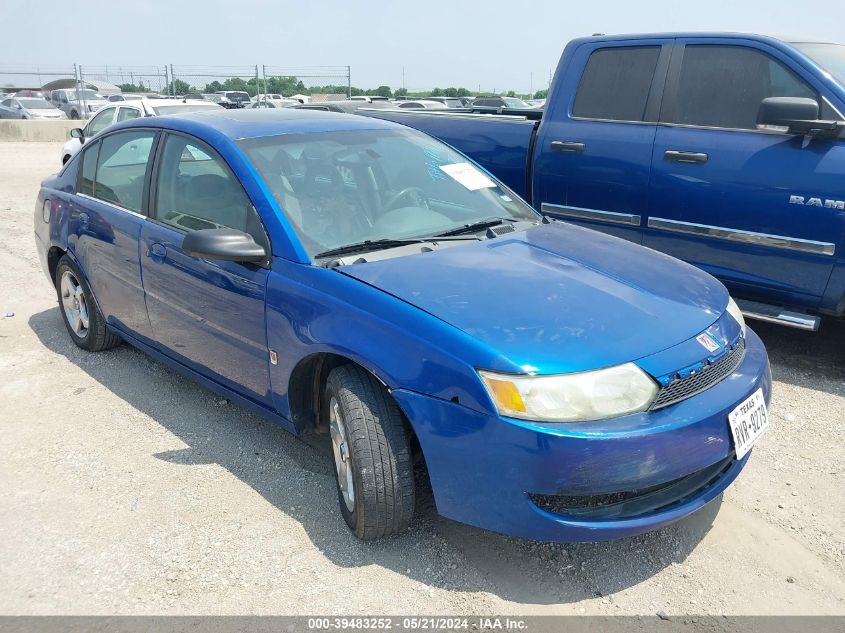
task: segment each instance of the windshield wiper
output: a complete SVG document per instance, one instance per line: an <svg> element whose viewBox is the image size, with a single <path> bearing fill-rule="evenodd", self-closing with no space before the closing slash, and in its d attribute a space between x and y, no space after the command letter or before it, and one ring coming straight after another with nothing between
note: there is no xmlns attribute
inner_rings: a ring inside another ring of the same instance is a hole
<svg viewBox="0 0 845 633"><path fill-rule="evenodd" d="M506 222L516 223L517 219L509 218L491 217L444 232L438 234L434 237L444 237L476 232L480 230L500 225Z"/></svg>
<svg viewBox="0 0 845 633"><path fill-rule="evenodd" d="M370 240L366 240L341 246L315 254L315 258L320 258L338 256L358 252L363 252L386 249L410 244L429 243L440 241L453 241L437 239L442 236L434 236L436 237L391 239L389 238ZM474 237L465 237L463 238L455 238L461 240L478 239Z"/></svg>

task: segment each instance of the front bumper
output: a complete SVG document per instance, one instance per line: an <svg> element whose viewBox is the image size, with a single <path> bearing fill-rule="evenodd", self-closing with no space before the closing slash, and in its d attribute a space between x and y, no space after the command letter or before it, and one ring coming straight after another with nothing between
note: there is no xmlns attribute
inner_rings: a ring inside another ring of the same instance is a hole
<svg viewBox="0 0 845 633"><path fill-rule="evenodd" d="M425 457L439 514L454 520L501 533L545 541L576 542L610 540L653 530L687 516L718 496L735 479L749 458L734 460L727 414L760 387L769 403L771 392L771 375L765 347L754 332L748 331L745 358L731 375L704 392L662 410L631 415L605 421L573 424L536 423L487 415L463 406L398 389L393 393L414 428ZM560 514L540 507L535 500L558 496L570 498L657 488L711 468L723 463L706 482L661 506L622 519Z"/></svg>

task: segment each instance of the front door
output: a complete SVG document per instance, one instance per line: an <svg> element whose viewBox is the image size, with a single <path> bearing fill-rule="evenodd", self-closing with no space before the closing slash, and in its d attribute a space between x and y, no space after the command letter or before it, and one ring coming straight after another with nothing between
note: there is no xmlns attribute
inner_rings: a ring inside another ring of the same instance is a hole
<svg viewBox="0 0 845 633"><path fill-rule="evenodd" d="M661 121L654 147L648 223L644 244L692 263L715 275L744 297L816 307L831 274L838 238L845 230L845 187L840 169L845 160L843 141L811 139L756 127L759 104L766 97L801 97L815 99L830 109L809 78L802 78L789 60L762 44L735 45L713 40L690 39L681 41L672 62ZM829 110L822 115L839 116Z"/></svg>
<svg viewBox="0 0 845 633"><path fill-rule="evenodd" d="M195 138L169 133L159 154L158 169L151 191L151 217L141 230L141 266L149 316L155 338L164 352L193 369L263 404L269 404L269 372L264 309L268 270L255 265L224 261L210 261L186 255L181 248L185 234L192 230L227 227L252 233L259 243L266 243L261 222L238 181L221 157L212 149Z"/></svg>
<svg viewBox="0 0 845 633"><path fill-rule="evenodd" d="M646 42L626 41L624 45L607 43L583 45L575 51L569 65L569 74L559 79L561 84L547 107L537 142L532 199L536 208L544 213L637 242L641 240L640 223L645 211L652 151L663 83L668 65L671 40ZM574 99L557 97L575 94Z"/></svg>

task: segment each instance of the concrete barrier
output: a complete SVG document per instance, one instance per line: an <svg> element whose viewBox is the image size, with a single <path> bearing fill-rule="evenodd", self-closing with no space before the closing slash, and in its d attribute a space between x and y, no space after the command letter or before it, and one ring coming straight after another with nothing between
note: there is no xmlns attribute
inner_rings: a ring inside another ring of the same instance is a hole
<svg viewBox="0 0 845 633"><path fill-rule="evenodd" d="M72 128L83 127L86 122L78 120L0 120L0 142L7 141L28 141L49 142L66 141L69 137L69 132Z"/></svg>

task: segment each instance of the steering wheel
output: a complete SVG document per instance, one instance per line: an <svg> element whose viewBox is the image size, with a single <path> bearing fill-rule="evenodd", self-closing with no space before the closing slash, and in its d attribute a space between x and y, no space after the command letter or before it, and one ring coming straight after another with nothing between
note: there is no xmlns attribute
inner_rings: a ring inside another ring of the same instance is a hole
<svg viewBox="0 0 845 633"><path fill-rule="evenodd" d="M383 207L384 211L389 211L402 199L413 195L419 203L429 209L429 199L425 192L419 187L413 186L409 186L394 194L389 200L384 203Z"/></svg>

